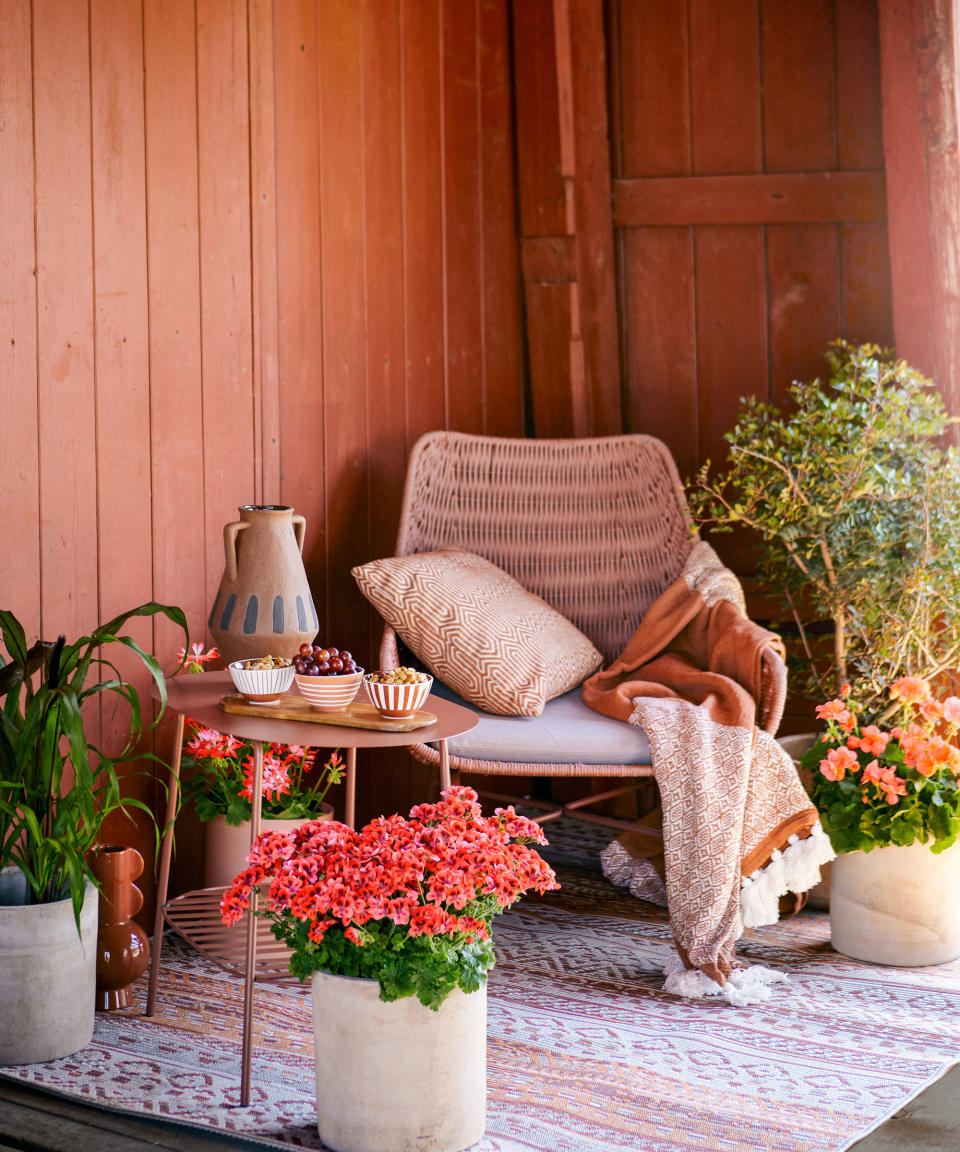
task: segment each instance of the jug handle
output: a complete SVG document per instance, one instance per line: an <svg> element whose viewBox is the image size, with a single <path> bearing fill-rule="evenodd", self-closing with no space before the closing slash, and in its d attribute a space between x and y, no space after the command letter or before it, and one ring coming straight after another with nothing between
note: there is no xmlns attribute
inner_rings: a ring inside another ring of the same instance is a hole
<svg viewBox="0 0 960 1152"><path fill-rule="evenodd" d="M243 521L237 521L226 524L223 530L226 574L228 581L235 581L237 577L237 566L236 543L237 536L240 531L249 527L249 522Z"/></svg>
<svg viewBox="0 0 960 1152"><path fill-rule="evenodd" d="M294 514L291 518L293 524L296 539L300 553L302 556L305 533L305 516Z"/></svg>

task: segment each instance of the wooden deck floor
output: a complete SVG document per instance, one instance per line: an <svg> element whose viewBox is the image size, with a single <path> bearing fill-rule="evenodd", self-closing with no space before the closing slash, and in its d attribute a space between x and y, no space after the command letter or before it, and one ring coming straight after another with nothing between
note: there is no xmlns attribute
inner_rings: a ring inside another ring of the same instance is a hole
<svg viewBox="0 0 960 1152"><path fill-rule="evenodd" d="M32 1086L0 1079L0 1152L146 1152L147 1148L178 1152L222 1152L264 1148L262 1144L211 1132L199 1131L183 1125L110 1112L44 1092ZM960 1066L955 1067L874 1132L852 1147L850 1152L957 1152L960 1147Z"/></svg>
<svg viewBox="0 0 960 1152"><path fill-rule="evenodd" d="M32 1086L0 1078L0 1152L144 1152L148 1149L178 1152L230 1152L265 1148L263 1144L221 1134L199 1130L180 1124L111 1112L45 1092Z"/></svg>

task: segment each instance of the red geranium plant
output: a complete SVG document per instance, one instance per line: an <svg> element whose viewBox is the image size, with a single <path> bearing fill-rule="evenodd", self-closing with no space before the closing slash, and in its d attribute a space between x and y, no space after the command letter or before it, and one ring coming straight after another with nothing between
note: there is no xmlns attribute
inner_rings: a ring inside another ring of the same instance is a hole
<svg viewBox="0 0 960 1152"><path fill-rule="evenodd" d="M407 819L397 815L377 818L358 831L338 822L315 821L289 833L263 832L248 857L251 866L237 877L222 899L221 910L225 923L236 924L250 904L252 890L269 882L261 914L270 921L273 934L290 948L290 971L304 981L314 970L379 980L381 999L390 1001L415 994L423 1005L436 1009L456 985L466 992L478 989L495 961L491 920L532 889L542 893L559 887L553 871L530 844L547 844L540 826L508 807L484 818L473 789L457 786L445 790L439 803L415 806Z"/></svg>

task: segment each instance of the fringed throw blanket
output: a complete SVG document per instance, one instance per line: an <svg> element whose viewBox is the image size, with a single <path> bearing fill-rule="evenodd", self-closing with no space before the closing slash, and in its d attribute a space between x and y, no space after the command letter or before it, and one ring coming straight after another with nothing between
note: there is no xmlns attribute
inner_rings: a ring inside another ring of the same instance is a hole
<svg viewBox="0 0 960 1152"><path fill-rule="evenodd" d="M663 844L662 870L673 932L679 955L688 969L699 969L713 986L724 986L735 966L734 947L744 928L777 922L781 896L808 891L819 879L819 867L834 855L790 758L769 733L757 727L758 704L763 698L762 656L768 645L783 649L780 639L747 619L740 583L705 542L697 541L680 576L650 608L619 659L584 682L583 699L593 710L643 727L650 743L653 772L661 795ZM640 838L627 832L605 849L603 863L607 878L653 898L658 877ZM685 982L672 974L674 989L686 995L698 974Z"/></svg>

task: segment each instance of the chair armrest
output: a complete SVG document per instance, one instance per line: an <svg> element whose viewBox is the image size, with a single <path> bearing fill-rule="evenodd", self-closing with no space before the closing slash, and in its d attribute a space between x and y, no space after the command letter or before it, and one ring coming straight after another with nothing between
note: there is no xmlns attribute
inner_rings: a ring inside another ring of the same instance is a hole
<svg viewBox="0 0 960 1152"><path fill-rule="evenodd" d="M397 633L389 624L385 624L379 651L379 669L386 670L399 667L400 663Z"/></svg>
<svg viewBox="0 0 960 1152"><path fill-rule="evenodd" d="M787 670L785 664L773 647L766 647L761 658L761 690L758 705L758 726L767 732L774 737L781 721L785 704L787 688Z"/></svg>

